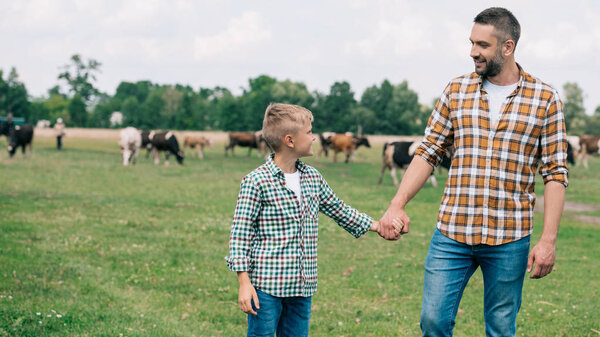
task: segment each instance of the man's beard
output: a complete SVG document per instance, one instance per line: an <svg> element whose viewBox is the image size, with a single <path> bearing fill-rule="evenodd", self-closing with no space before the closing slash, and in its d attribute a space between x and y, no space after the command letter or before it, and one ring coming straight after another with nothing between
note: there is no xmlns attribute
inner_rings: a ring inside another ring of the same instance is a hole
<svg viewBox="0 0 600 337"><path fill-rule="evenodd" d="M486 61L486 66L483 70L479 71L476 70L477 74L483 77L492 77L498 75L501 71L504 65L504 59L499 51L492 58ZM481 58L477 58L478 61L484 57L479 57Z"/></svg>

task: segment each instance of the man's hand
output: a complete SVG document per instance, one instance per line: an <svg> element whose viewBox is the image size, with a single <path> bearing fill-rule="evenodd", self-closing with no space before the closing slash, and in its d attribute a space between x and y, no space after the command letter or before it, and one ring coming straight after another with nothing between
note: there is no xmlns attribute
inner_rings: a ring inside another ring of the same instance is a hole
<svg viewBox="0 0 600 337"><path fill-rule="evenodd" d="M550 242L540 241L534 247L531 251L529 255L528 261L527 272L531 272L533 266L533 273L531 273L530 278L534 279L538 279L543 277L547 275L552 271L555 261L555 244Z"/></svg>
<svg viewBox="0 0 600 337"><path fill-rule="evenodd" d="M257 312L253 310L252 301L254 301L254 304L258 311L260 307L256 291L249 279L247 272L238 272L238 278L240 285L238 298L238 302L241 310L245 313L253 315L257 315Z"/></svg>
<svg viewBox="0 0 600 337"><path fill-rule="evenodd" d="M380 220L378 231L379 235L384 238L388 240L398 240L402 234L408 233L409 230L410 220L403 208L393 209L391 206L385 213ZM396 221L396 225L394 225L394 221Z"/></svg>

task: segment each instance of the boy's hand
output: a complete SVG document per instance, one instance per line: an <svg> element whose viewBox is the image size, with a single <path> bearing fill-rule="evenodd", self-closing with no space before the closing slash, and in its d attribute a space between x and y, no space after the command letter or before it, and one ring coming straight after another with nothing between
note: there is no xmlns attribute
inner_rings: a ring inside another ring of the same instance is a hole
<svg viewBox="0 0 600 337"><path fill-rule="evenodd" d="M254 301L254 304L258 311L260 307L256 291L252 284L250 280L247 272L238 272L238 280L240 284L238 299L238 302L241 310L245 313L253 315L257 315L257 312L253 310L252 301Z"/></svg>
<svg viewBox="0 0 600 337"><path fill-rule="evenodd" d="M252 303L252 299L258 311L259 307L260 309L256 289L249 283L247 284L240 285L238 300L240 308L245 313L253 315L257 315L257 312L253 310Z"/></svg>
<svg viewBox="0 0 600 337"><path fill-rule="evenodd" d="M375 220L373 220L371 227L369 230L375 232L377 232L379 228L379 221Z"/></svg>

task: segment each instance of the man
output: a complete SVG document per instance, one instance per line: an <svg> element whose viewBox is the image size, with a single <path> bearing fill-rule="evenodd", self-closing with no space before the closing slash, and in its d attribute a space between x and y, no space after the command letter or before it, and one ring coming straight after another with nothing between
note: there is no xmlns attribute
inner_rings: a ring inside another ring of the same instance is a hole
<svg viewBox="0 0 600 337"><path fill-rule="evenodd" d="M531 278L541 278L550 273L554 265L557 234L563 207L568 174L566 162L567 145L562 104L556 90L525 72L515 61L514 53L520 34L520 25L511 12L502 8L488 8L475 17L470 39L472 46L470 55L475 62L475 72L452 80L438 101L425 130L425 138L404 176L398 191L381 220L380 234L390 240L409 230L410 219L403 209L424 184L435 166L439 164L446 148L453 144L455 149L447 183L425 265L424 290L421 317L422 336L451 336L459 303L468 280L479 266L482 270L484 281L484 310L487 336L514 336L516 331L516 317L520 307L523 281L527 268ZM545 203L543 231L540 240L528 254L533 221L535 171L538 165L545 184ZM405 226L397 235L391 220L400 216Z"/></svg>
<svg viewBox="0 0 600 337"><path fill-rule="evenodd" d="M56 122L54 126L54 128L57 140L57 149L60 150L62 149L62 139L65 135L65 125L63 122L62 118L59 117Z"/></svg>

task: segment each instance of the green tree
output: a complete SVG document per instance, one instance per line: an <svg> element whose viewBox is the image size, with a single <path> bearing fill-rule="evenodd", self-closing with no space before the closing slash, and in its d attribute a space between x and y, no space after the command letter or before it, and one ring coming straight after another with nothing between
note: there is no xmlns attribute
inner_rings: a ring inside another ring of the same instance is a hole
<svg viewBox="0 0 600 337"><path fill-rule="evenodd" d="M585 131L586 134L591 134L596 135L600 134L600 106L597 106L595 110L593 115L591 116L586 124Z"/></svg>
<svg viewBox="0 0 600 337"><path fill-rule="evenodd" d="M4 81L2 71L0 68L0 115L6 115L10 110L15 117L22 117L28 122L33 122L30 117L31 111L31 105L28 98L28 94L24 84L20 82L18 74L15 68L13 67L10 72L6 81Z"/></svg>
<svg viewBox="0 0 600 337"><path fill-rule="evenodd" d="M426 125L422 125L423 113L420 105L418 101L418 94L409 88L407 81L404 81L398 85L394 86L392 98L388 105L386 111L393 133L406 135L421 134L425 126Z"/></svg>
<svg viewBox="0 0 600 337"><path fill-rule="evenodd" d="M219 116L214 126L219 129L229 131L244 130L249 129L243 118L244 110L241 109L240 100L236 99L230 91L225 88L218 87L214 89L213 103Z"/></svg>
<svg viewBox="0 0 600 337"><path fill-rule="evenodd" d="M86 102L90 102L93 97L99 94L98 88L97 90L92 83L96 81L96 73L101 71L100 70L101 63L93 59L88 59L86 63L78 53L71 56L71 62L63 66L63 72L59 74L58 79L66 80L70 92L74 94L79 94L82 99Z"/></svg>
<svg viewBox="0 0 600 337"><path fill-rule="evenodd" d="M51 122L55 122L57 118L61 117L66 125L71 124L71 117L69 111L69 100L65 96L58 94L52 94L43 104L44 108L47 112L47 117Z"/></svg>
<svg viewBox="0 0 600 337"><path fill-rule="evenodd" d="M183 93L179 90L171 86L167 86L163 91L161 97L163 101L163 107L160 114L160 117L162 125L167 128L173 128L176 124L177 116L181 111L183 97Z"/></svg>
<svg viewBox="0 0 600 337"><path fill-rule="evenodd" d="M161 118L161 113L164 107L164 102L162 98L163 90L159 89L155 89L150 92L147 98L141 105L139 125L140 128L151 129L167 128L167 121Z"/></svg>
<svg viewBox="0 0 600 337"><path fill-rule="evenodd" d="M564 105L564 110L567 133L575 135L581 135L584 131L587 120L587 117L585 113L584 102L584 94L582 89L574 82L568 82L564 84L563 89L565 94Z"/></svg>
<svg viewBox="0 0 600 337"><path fill-rule="evenodd" d="M318 110L321 115L314 118L320 120L318 127L323 131L345 132L356 126L353 123L352 118L348 118L351 112L357 105L353 92L349 83L344 81L345 82L336 82L330 87L330 92L322 101L318 101L320 106Z"/></svg>
<svg viewBox="0 0 600 337"><path fill-rule="evenodd" d="M113 112L120 111L120 106L119 102L112 97L107 96L103 96L100 100L95 106L92 112L90 117L89 126L104 128L111 127L110 122L110 118Z"/></svg>
<svg viewBox="0 0 600 337"><path fill-rule="evenodd" d="M126 125L130 125L136 127L140 127L145 126L144 121L144 117L142 114L142 109L139 102L135 96L129 96L124 101L121 106L121 112L124 116L124 120Z"/></svg>
<svg viewBox="0 0 600 337"><path fill-rule="evenodd" d="M70 101L68 106L68 110L70 117L72 123L76 126L84 127L87 126L88 118L88 113L86 109L86 104L82 97L77 93L76 93Z"/></svg>
<svg viewBox="0 0 600 337"><path fill-rule="evenodd" d="M273 91L273 86L277 83L276 79L266 75L262 75L253 79L249 79L249 89L245 89L242 95L239 99L245 111L241 117L244 122L239 130L248 131L254 131L261 128L265 110L269 103L274 102Z"/></svg>

